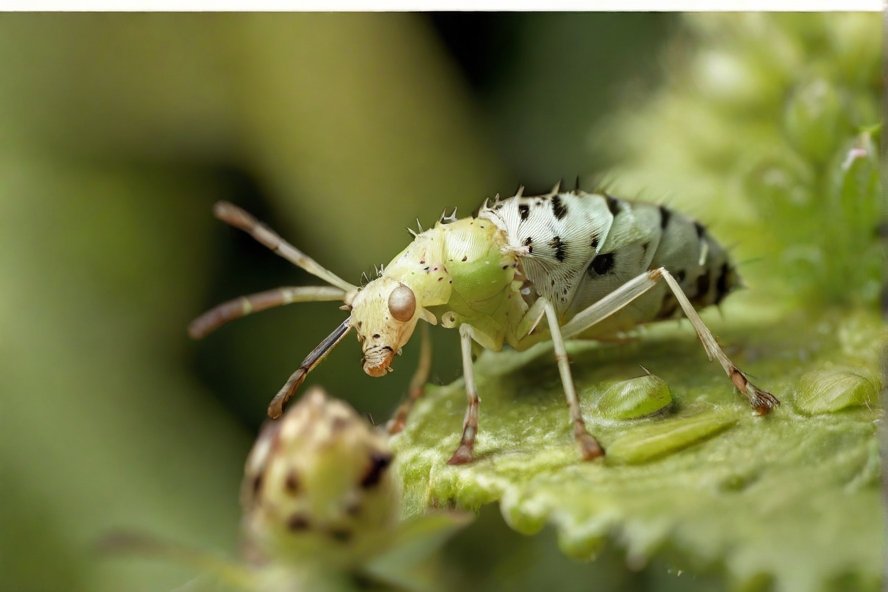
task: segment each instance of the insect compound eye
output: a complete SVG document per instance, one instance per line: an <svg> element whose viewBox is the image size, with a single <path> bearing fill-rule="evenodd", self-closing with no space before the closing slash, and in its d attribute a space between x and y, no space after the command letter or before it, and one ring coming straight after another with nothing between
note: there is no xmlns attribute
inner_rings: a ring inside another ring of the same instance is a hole
<svg viewBox="0 0 888 592"><path fill-rule="evenodd" d="M407 322L413 317L416 307L416 301L414 293L408 286L401 284L391 292L388 301L389 311L396 320L403 322Z"/></svg>

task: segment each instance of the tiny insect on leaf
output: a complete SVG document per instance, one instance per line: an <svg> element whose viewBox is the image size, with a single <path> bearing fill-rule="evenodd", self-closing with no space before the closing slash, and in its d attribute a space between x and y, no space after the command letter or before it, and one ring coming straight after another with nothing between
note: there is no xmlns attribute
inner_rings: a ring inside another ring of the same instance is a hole
<svg viewBox="0 0 888 592"><path fill-rule="evenodd" d="M741 283L727 252L699 222L663 206L627 200L602 192L562 191L560 181L546 194L525 197L523 186L510 198L484 202L477 215L456 219L455 213L425 231L420 224L410 244L376 272L378 276L359 288L341 279L237 207L223 202L213 210L220 219L246 232L283 257L331 285L322 287L282 288L231 301L206 313L190 326L192 336L201 337L229 321L256 311L294 302L338 300L350 315L307 356L270 403L268 413L275 419L311 371L353 330L362 348L364 372L377 378L391 372L394 358L410 340L419 322L459 329L467 402L461 436L449 463L471 463L479 427L480 397L475 385L472 352L475 345L495 352L507 346L520 351L544 340L551 340L567 404L571 429L583 460L594 460L605 452L586 427L565 348L565 339L607 339L640 325L682 315L689 319L709 358L718 362L736 390L763 416L780 403L775 396L759 388L731 361L695 309L719 303ZM626 383L627 392L657 391L653 399L642 399L615 413L629 417L656 411L669 391L649 384L653 376L638 383ZM422 395L422 386L412 385L409 402L401 406L389 426L393 433L403 429L413 402ZM427 380L429 363L422 362L413 383Z"/></svg>

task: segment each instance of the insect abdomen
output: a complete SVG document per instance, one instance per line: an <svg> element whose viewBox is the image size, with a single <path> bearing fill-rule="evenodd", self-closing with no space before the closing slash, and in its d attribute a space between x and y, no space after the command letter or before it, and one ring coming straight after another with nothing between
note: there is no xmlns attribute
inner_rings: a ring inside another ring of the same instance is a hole
<svg viewBox="0 0 888 592"><path fill-rule="evenodd" d="M623 214L629 212L640 237L618 244L605 245L587 267L584 279L565 317L569 318L644 271L664 267L673 275L694 305L698 308L721 302L740 282L725 250L708 232L703 225L665 206L623 200L611 197L618 204L616 220ZM609 336L645 323L671 318L680 314L678 303L666 285L660 284L625 308L584 333L583 337L600 338Z"/></svg>
<svg viewBox="0 0 888 592"><path fill-rule="evenodd" d="M665 267L677 280L693 304L698 308L720 303L728 294L739 286L739 278L724 247L711 236L704 225L666 207L644 204L640 207L657 207L660 221L660 241L650 263L650 268ZM668 318L678 313L678 303L668 290L663 289L661 303L654 320Z"/></svg>

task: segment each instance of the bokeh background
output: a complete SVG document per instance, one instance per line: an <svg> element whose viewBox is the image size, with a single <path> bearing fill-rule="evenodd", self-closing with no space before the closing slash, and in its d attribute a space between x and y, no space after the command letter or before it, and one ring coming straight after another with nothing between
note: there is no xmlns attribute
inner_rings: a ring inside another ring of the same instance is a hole
<svg viewBox="0 0 888 592"><path fill-rule="evenodd" d="M264 415L267 402L302 359L343 317L332 303L305 304L252 316L194 344L184 334L189 319L224 299L277 286L318 282L210 216L211 204L222 198L241 204L334 272L353 282L404 247L417 217L428 227L446 207L467 215L487 196L511 193L519 183L539 191L581 175L586 183L621 159L604 134L613 113L640 100L659 84L683 38L680 18L667 14L515 14L384 14L0 15L0 456L0 589L12 592L170 590L190 577L187 569L139 560L109 560L96 556L93 543L111 529L126 527L198 547L235 553L239 513L237 496L243 460ZM545 585L561 590L657 587L675 574L625 571L620 557L609 551L596 565L575 564L560 556L548 534L531 540L509 533L492 509L448 550L455 569L536 590ZM417 352L409 348L391 376L377 381L361 373L357 343L349 338L309 379L382 423L404 393ZM447 382L459 375L455 334L437 331L434 380Z"/></svg>

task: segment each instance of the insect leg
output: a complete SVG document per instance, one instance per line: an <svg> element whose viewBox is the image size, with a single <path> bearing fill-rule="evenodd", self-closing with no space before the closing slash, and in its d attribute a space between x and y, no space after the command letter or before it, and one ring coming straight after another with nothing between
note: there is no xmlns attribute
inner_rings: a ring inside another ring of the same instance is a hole
<svg viewBox="0 0 888 592"><path fill-rule="evenodd" d="M347 318L307 356L271 401L267 411L269 417L275 419L281 416L283 412L283 407L296 391L311 371L318 365L335 346L339 344L351 328L351 318Z"/></svg>
<svg viewBox="0 0 888 592"><path fill-rule="evenodd" d="M545 314L545 307L546 301L542 298L538 298L531 306L519 323L516 329L515 334L519 340L524 339L534 331Z"/></svg>
<svg viewBox="0 0 888 592"><path fill-rule="evenodd" d="M462 436L459 445L449 460L447 464L456 465L471 462L473 458L473 448L478 429L479 404L480 400L476 391L472 361L472 327L464 323L459 329L461 340L461 347L467 403L467 408L464 419Z"/></svg>
<svg viewBox="0 0 888 592"><path fill-rule="evenodd" d="M248 233L256 240L282 257L299 267L334 286L339 288L346 292L355 291L357 287L344 280L322 266L314 260L289 243L268 227L260 223L251 215L242 209L228 202L220 201L214 205L213 212L217 218Z"/></svg>
<svg viewBox="0 0 888 592"><path fill-rule="evenodd" d="M592 460L604 455L604 451L594 437L588 433L579 405L574 384L570 370L568 357L559 325L557 313L552 303L546 300L545 305L545 311L549 326L557 362L570 414L574 437L579 447L583 460Z"/></svg>
<svg viewBox="0 0 888 592"><path fill-rule="evenodd" d="M736 388L746 397L757 413L766 414L774 407L779 405L779 400L770 393L760 389L751 383L743 372L738 369L723 351L682 290L678 283L666 269L662 267L642 273L578 314L561 328L564 337L569 338L578 334L618 311L655 286L658 281L664 280L672 291L682 309L697 333L710 360L716 358Z"/></svg>
<svg viewBox="0 0 888 592"><path fill-rule="evenodd" d="M420 358L417 368L410 382L407 399L400 405L386 426L389 434L396 434L404 429L409 414L417 400L424 394L431 367L432 357L432 348L427 324L423 323L421 331Z"/></svg>
<svg viewBox="0 0 888 592"><path fill-rule="evenodd" d="M779 400L772 394L757 387L749 381L747 377L726 355L711 332L700 317L686 296L678 283L664 267L650 273L659 272L675 296L684 312L696 331L710 360L715 357L733 383L736 389L747 398L750 404L759 415L767 414L776 406L780 404Z"/></svg>
<svg viewBox="0 0 888 592"><path fill-rule="evenodd" d="M339 288L330 286L313 286L309 287L284 287L244 296L228 301L209 310L196 319L189 325L188 332L193 339L201 339L224 324L250 314L271 308L297 302L324 301L338 301L343 299L346 293Z"/></svg>

